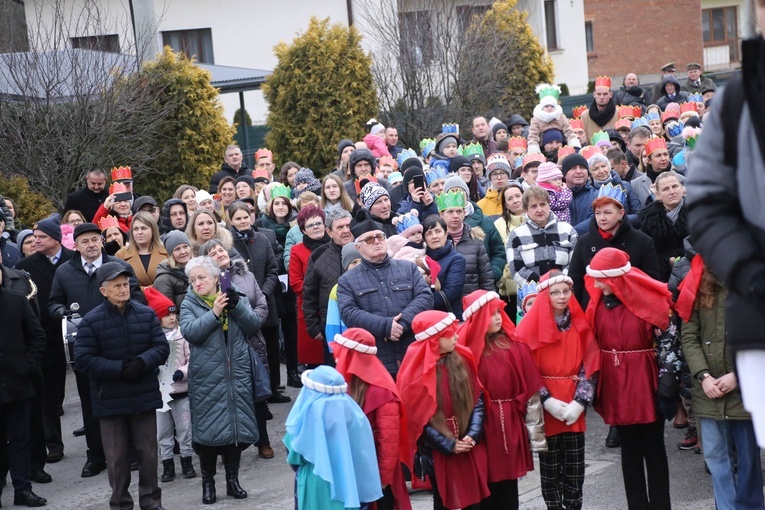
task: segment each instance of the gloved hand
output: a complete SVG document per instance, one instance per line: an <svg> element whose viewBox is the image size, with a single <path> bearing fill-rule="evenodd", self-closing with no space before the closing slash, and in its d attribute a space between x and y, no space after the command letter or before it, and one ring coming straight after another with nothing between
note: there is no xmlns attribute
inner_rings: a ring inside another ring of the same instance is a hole
<svg viewBox="0 0 765 510"><path fill-rule="evenodd" d="M660 394L657 394L657 410L659 417L664 419L668 421L673 419L677 413L678 409L677 402L677 398L668 397Z"/></svg>
<svg viewBox="0 0 765 510"><path fill-rule="evenodd" d="M133 382L138 381L141 377L145 368L145 364L143 360L137 357L136 359L123 363L122 374L123 378L128 381Z"/></svg>
<svg viewBox="0 0 765 510"><path fill-rule="evenodd" d="M544 402L543 406L546 411L554 417L560 421L565 421L563 416L565 411L568 404L556 398L550 397Z"/></svg>
<svg viewBox="0 0 765 510"><path fill-rule="evenodd" d="M178 382L182 380L183 378L183 372L179 370L176 370L173 375L172 378L173 382Z"/></svg>
<svg viewBox="0 0 765 510"><path fill-rule="evenodd" d="M225 309L229 310L233 310L237 305L241 296L235 291L231 287L226 291L226 295L228 299L227 306L226 304Z"/></svg>
<svg viewBox="0 0 765 510"><path fill-rule="evenodd" d="M563 412L563 416L562 421L565 421L568 426L572 425L579 419L585 408L578 402L574 400L569 403Z"/></svg>

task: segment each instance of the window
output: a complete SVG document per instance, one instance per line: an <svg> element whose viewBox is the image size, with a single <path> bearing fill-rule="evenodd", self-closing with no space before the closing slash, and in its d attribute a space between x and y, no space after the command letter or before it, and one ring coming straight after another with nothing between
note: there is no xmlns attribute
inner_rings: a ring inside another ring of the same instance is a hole
<svg viewBox="0 0 765 510"><path fill-rule="evenodd" d="M556 9L555 0L545 0L544 5L546 36L547 50L554 50L559 48L557 38L557 30Z"/></svg>
<svg viewBox="0 0 765 510"><path fill-rule="evenodd" d="M595 52L594 44L593 29L593 25L592 21L586 21L585 24L586 49L587 52Z"/></svg>
<svg viewBox="0 0 765 510"><path fill-rule="evenodd" d="M462 32L468 29L474 19L480 20L490 7L490 5L464 5L456 7L457 14Z"/></svg>
<svg viewBox="0 0 765 510"><path fill-rule="evenodd" d="M110 35L89 36L83 37L75 37L71 38L71 44L73 49L83 49L116 53L120 52L119 40L118 35L114 34Z"/></svg>
<svg viewBox="0 0 765 510"><path fill-rule="evenodd" d="M729 46L730 56L730 62L739 62L739 44L737 8L734 6L710 9L704 9L702 12L702 28L704 47Z"/></svg>
<svg viewBox="0 0 765 510"><path fill-rule="evenodd" d="M204 29L198 29L174 31L162 32L163 44L170 47L176 51L181 51L190 57L195 58L199 63L214 64L214 59L211 30L209 27Z"/></svg>
<svg viewBox="0 0 765 510"><path fill-rule="evenodd" d="M412 66L420 66L429 64L434 57L434 53L432 32L431 15L429 11L399 12L399 31L401 39L401 52L403 61Z"/></svg>

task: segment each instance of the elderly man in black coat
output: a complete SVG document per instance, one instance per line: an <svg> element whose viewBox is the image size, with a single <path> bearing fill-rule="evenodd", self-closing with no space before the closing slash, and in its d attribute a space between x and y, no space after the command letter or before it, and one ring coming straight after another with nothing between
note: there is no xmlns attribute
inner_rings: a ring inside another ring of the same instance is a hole
<svg viewBox="0 0 765 510"><path fill-rule="evenodd" d="M153 309L131 299L129 278L134 275L118 262L107 262L97 270L96 277L100 284L100 292L106 299L82 318L78 328L78 335L74 350L76 368L90 379L90 386L93 414L100 421L101 433L112 494L109 504L112 509L132 508L133 500L129 492L130 478L130 460L129 443L131 439L139 466L139 503L141 509L153 510L162 508L157 476L157 435L155 410L163 406L157 375L158 369L168 358L169 346L159 320Z"/></svg>
<svg viewBox="0 0 765 510"><path fill-rule="evenodd" d="M40 365L46 346L45 334L26 295L20 292L0 286L0 321L3 325L3 333L0 337L0 407L0 426L4 431L7 442L9 468L15 493L14 498L14 505L35 507L43 506L48 502L32 491L30 479L30 427L31 401L34 394L32 379L40 376ZM0 283L2 283L3 272L0 272Z"/></svg>

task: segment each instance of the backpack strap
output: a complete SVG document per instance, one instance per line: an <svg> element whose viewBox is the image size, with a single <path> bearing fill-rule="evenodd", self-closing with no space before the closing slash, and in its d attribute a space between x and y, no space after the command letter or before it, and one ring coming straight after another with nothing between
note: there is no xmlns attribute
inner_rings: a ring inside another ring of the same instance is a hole
<svg viewBox="0 0 765 510"><path fill-rule="evenodd" d="M726 165L737 168L738 136L739 130L739 126L745 98L745 93L743 85L743 73L737 73L726 83L723 99L723 107L721 113L724 141L724 160Z"/></svg>

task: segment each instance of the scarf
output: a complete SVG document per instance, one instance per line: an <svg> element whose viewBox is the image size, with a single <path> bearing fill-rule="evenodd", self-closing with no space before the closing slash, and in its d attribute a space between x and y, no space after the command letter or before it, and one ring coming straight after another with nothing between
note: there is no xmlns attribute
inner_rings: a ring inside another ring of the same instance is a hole
<svg viewBox="0 0 765 510"><path fill-rule="evenodd" d="M232 229L237 238L242 240L246 242L247 241L251 238L252 230L242 231L237 230L239 229L234 228Z"/></svg>
<svg viewBox="0 0 765 510"><path fill-rule="evenodd" d="M324 235L321 239L315 240L304 234L302 243L312 252L317 248L330 241L331 239L325 231Z"/></svg>
<svg viewBox="0 0 765 510"><path fill-rule="evenodd" d="M217 298L217 294L212 296L203 296L192 290L194 294L212 309L214 305L215 299ZM228 312L224 309L221 314L219 320L223 327L223 331L228 331Z"/></svg>
<svg viewBox="0 0 765 510"><path fill-rule="evenodd" d="M562 109L559 105L555 105L555 110L552 112L548 112L543 109L542 105L539 104L534 107L533 116L538 120L545 124L548 124L556 120L563 114Z"/></svg>
<svg viewBox="0 0 765 510"><path fill-rule="evenodd" d="M679 217L679 215L684 204L684 199L681 199L681 201L673 210L669 211L667 211L667 218L674 224L676 223Z"/></svg>
<svg viewBox="0 0 765 510"><path fill-rule="evenodd" d="M589 118L599 126L602 128L604 126L613 118L616 112L616 107L612 98L601 112L598 108L597 104L593 98L593 100L588 110L589 112Z"/></svg>

